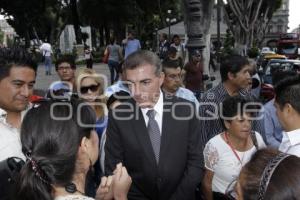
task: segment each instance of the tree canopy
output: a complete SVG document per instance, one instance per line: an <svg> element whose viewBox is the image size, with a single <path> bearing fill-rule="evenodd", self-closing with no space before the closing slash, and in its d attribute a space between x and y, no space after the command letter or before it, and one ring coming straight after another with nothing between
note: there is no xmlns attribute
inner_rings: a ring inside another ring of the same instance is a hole
<svg viewBox="0 0 300 200"><path fill-rule="evenodd" d="M282 4L282 0L227 0L228 3L225 6L222 0L222 2L225 8L225 13L228 24L232 33L233 33L237 43L243 46L250 47L257 45L261 42L264 36L266 28L275 11L280 8L281 4Z"/></svg>

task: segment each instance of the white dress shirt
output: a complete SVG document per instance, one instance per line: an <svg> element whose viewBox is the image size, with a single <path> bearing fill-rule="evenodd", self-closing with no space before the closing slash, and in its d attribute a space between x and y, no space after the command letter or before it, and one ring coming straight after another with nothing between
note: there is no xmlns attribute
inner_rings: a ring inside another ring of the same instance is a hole
<svg viewBox="0 0 300 200"><path fill-rule="evenodd" d="M20 130L16 128L11 125L6 121L7 115L6 111L0 108L0 161L4 160L10 157L18 157L24 160L25 160L25 156L23 155L21 147L20 134ZM22 114L22 118L24 117L25 111L23 111Z"/></svg>
<svg viewBox="0 0 300 200"><path fill-rule="evenodd" d="M298 129L288 132L284 132L283 130L283 136L282 141L279 147L279 150L282 152L298 156L299 158L300 156L300 129Z"/></svg>
<svg viewBox="0 0 300 200"><path fill-rule="evenodd" d="M149 118L147 115L147 111L153 109L154 109L156 113L155 116L155 120L157 121L160 131L160 135L162 132L162 127L163 111L163 95L161 91L160 90L160 95L158 100L154 107L152 108L141 108L141 112L142 111L146 126L147 128L148 124Z"/></svg>

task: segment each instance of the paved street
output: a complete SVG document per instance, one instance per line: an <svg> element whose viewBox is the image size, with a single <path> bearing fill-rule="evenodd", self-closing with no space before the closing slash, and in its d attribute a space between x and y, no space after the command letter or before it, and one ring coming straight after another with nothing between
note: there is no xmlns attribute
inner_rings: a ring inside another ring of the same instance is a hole
<svg viewBox="0 0 300 200"><path fill-rule="evenodd" d="M38 67L36 82L35 87L36 90L47 90L51 84L52 83L59 80L59 78L56 73L54 64L52 67L52 75L50 76L46 76L45 73L45 69L44 65L40 64ZM107 76L109 82L110 80L110 73L107 64L99 63L93 65L93 69L96 70L97 73L102 74ZM85 67L85 65L84 65L80 65L76 68Z"/></svg>

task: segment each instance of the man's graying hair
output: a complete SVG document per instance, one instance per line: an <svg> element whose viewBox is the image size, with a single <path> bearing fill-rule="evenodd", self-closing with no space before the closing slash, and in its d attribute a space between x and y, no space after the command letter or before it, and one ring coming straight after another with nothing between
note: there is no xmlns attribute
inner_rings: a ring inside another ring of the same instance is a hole
<svg viewBox="0 0 300 200"><path fill-rule="evenodd" d="M151 65L155 67L155 75L158 76L159 76L162 71L162 65L160 60L156 54L150 51L144 50L139 50L129 55L125 61L122 68L124 70L122 71L131 70L141 67L143 65Z"/></svg>

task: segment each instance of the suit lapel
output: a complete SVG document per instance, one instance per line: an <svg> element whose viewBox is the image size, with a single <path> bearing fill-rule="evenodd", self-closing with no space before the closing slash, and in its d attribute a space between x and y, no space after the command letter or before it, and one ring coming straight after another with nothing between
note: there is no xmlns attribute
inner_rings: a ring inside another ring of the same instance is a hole
<svg viewBox="0 0 300 200"><path fill-rule="evenodd" d="M146 127L145 122L141 109L137 106L135 102L133 102L135 114L136 118L132 120L131 121L133 127L137 138L145 154L149 161L155 165L156 165L155 155L154 153L150 139L147 128Z"/></svg>

